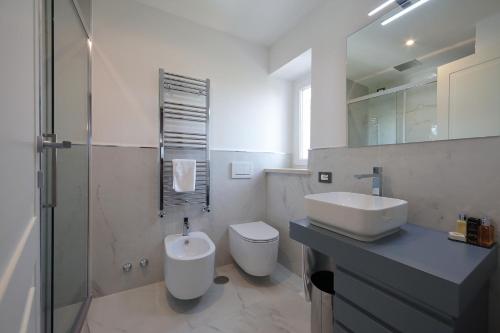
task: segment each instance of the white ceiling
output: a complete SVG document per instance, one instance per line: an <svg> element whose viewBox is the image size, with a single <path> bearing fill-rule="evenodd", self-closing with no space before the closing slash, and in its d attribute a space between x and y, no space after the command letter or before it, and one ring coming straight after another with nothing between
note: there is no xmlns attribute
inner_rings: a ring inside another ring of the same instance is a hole
<svg viewBox="0 0 500 333"><path fill-rule="evenodd" d="M330 0L135 0L139 2L187 19L204 26L228 33L246 40L269 46L297 24L316 7Z"/></svg>

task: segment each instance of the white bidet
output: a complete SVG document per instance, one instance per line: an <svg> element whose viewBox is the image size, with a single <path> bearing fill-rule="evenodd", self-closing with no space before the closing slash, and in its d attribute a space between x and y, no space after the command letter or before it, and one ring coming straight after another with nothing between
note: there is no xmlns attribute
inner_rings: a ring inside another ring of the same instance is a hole
<svg viewBox="0 0 500 333"><path fill-rule="evenodd" d="M199 297L206 293L212 283L214 276L215 245L205 233L201 232L192 232L187 236L183 236L179 234L167 236L164 241L165 249L165 258L164 269L165 283L168 290L175 298L185 300L194 299Z"/></svg>

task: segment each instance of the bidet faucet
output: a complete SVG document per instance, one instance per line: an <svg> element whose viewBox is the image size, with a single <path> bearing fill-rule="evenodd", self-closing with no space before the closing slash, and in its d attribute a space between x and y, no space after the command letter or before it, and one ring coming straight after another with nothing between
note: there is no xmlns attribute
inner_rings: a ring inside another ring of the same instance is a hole
<svg viewBox="0 0 500 333"><path fill-rule="evenodd" d="M355 175L353 176L357 179L372 178L372 195L377 196L381 196L383 195L382 186L383 182L382 181L382 167L373 167L373 173L371 174L363 174Z"/></svg>
<svg viewBox="0 0 500 333"><path fill-rule="evenodd" d="M183 227L182 236L187 236L189 235L189 231L190 227L189 221L187 217L185 217L184 220Z"/></svg>

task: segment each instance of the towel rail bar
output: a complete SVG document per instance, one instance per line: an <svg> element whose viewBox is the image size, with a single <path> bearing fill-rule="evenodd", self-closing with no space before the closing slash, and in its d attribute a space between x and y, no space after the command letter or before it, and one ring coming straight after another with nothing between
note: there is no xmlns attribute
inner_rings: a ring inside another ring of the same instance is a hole
<svg viewBox="0 0 500 333"><path fill-rule="evenodd" d="M203 80L183 75L168 73L160 68L159 73L159 88L160 132L159 138L160 154L160 217L165 216L166 210L178 206L201 206L204 211L209 211L210 205L210 164L209 135L210 103L210 80ZM191 159L196 159L196 171L195 192L175 192L172 187L173 181L173 169L172 162L174 158ZM187 103L186 94L197 96L203 96L204 103L199 103L201 97L195 97L199 105ZM185 126L191 126L197 130L184 131ZM204 124L203 130L200 130L200 124Z"/></svg>
<svg viewBox="0 0 500 333"><path fill-rule="evenodd" d="M175 134L180 135L184 135L201 136L205 137L207 136L206 134L202 134L198 133L187 132L171 131L165 130L163 133L166 135Z"/></svg>
<svg viewBox="0 0 500 333"><path fill-rule="evenodd" d="M169 111L167 112L177 111L188 112L201 114L206 115L206 110L198 109L190 109L186 107L183 108L179 107L173 107L165 106L165 110Z"/></svg>
<svg viewBox="0 0 500 333"><path fill-rule="evenodd" d="M206 91L204 90L193 88L183 87L176 85L178 86L175 86L171 84L167 84L164 88L167 90L173 91L186 93L198 95L206 95Z"/></svg>
<svg viewBox="0 0 500 333"><path fill-rule="evenodd" d="M200 120L203 122L205 122L207 118L208 117L204 114L196 113L192 113L188 111L182 111L166 110L164 114L166 118L167 117L182 117L189 118L186 120L190 120L192 119L196 120Z"/></svg>
<svg viewBox="0 0 500 333"><path fill-rule="evenodd" d="M206 86L200 86L196 84L192 84L188 82L186 82L178 83L181 81L167 79L164 81L164 85L189 89L201 91L206 91Z"/></svg>
<svg viewBox="0 0 500 333"><path fill-rule="evenodd" d="M204 137L192 137L180 135L165 135L164 138L165 140L169 140L172 142L175 140L181 140L181 141L186 143L191 142L202 143L206 143L206 138Z"/></svg>
<svg viewBox="0 0 500 333"><path fill-rule="evenodd" d="M203 106L190 104L180 103L165 101L164 100L164 105L169 106L167 105L172 105L176 107L183 107L197 109L207 110L207 107Z"/></svg>
<svg viewBox="0 0 500 333"><path fill-rule="evenodd" d="M165 78L165 82L176 82L190 85L199 87L206 88L206 84L204 83L199 83L194 81L190 81L182 79L174 78Z"/></svg>
<svg viewBox="0 0 500 333"><path fill-rule="evenodd" d="M204 121L205 121L207 117L206 114L196 113L198 112L184 111L170 110L166 110L165 113L167 115L182 116L191 117L196 119L200 119Z"/></svg>
<svg viewBox="0 0 500 333"><path fill-rule="evenodd" d="M191 119L186 117L180 116L176 116L165 114L164 117L165 118L181 120L190 121L200 122L205 123L206 121L207 120L199 119Z"/></svg>
<svg viewBox="0 0 500 333"><path fill-rule="evenodd" d="M163 72L163 74L161 77L161 78L174 77L185 79L197 82L205 83L208 81L196 78L191 77L184 75L177 74L164 72L162 69L159 70Z"/></svg>
<svg viewBox="0 0 500 333"><path fill-rule="evenodd" d="M206 147L193 147L189 146L173 145L169 145L165 144L165 149L179 150L181 149L198 150L206 150Z"/></svg>

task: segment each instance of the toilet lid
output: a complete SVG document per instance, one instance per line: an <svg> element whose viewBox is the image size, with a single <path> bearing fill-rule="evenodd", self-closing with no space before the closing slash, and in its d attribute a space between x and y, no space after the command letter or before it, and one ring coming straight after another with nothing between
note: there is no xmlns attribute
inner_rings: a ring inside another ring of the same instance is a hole
<svg viewBox="0 0 500 333"><path fill-rule="evenodd" d="M279 237L279 233L276 229L261 221L255 222L233 225L229 226L242 237L251 241L263 242L268 241L273 241Z"/></svg>

